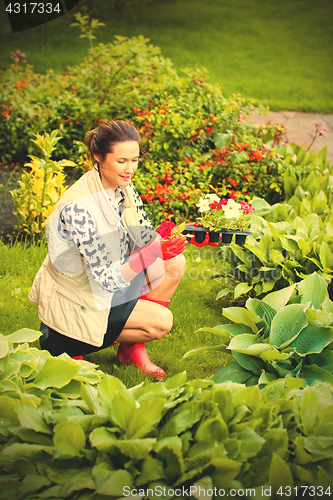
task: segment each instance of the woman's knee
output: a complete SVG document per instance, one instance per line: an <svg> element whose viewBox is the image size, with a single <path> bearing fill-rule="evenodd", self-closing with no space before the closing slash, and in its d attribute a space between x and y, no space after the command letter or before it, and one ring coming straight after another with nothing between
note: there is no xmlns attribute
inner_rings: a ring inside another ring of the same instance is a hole
<svg viewBox="0 0 333 500"><path fill-rule="evenodd" d="M181 254L166 262L165 270L168 277L170 279L180 280L182 277L185 271L186 265L186 260L183 254Z"/></svg>
<svg viewBox="0 0 333 500"><path fill-rule="evenodd" d="M147 327L147 332L151 339L151 340L155 340L163 338L167 333L169 333L172 328L173 324L173 315L169 309L159 306L164 308L157 317L158 319L157 321Z"/></svg>

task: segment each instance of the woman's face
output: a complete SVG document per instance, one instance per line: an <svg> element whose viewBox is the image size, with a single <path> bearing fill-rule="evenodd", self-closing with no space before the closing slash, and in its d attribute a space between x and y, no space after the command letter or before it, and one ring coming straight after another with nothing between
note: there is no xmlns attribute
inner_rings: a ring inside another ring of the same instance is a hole
<svg viewBox="0 0 333 500"><path fill-rule="evenodd" d="M135 141L129 141L125 142L120 142L115 144L113 148L113 153L108 153L104 161L99 161L102 159L96 155L95 158L99 163L99 170L102 184L105 190L110 188L114 189L118 186L123 187L127 187L137 168L139 157L139 144Z"/></svg>

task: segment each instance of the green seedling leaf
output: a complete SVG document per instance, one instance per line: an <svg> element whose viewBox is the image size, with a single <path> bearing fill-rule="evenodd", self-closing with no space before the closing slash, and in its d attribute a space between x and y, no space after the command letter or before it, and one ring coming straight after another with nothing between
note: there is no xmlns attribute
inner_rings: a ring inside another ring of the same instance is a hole
<svg viewBox="0 0 333 500"><path fill-rule="evenodd" d="M74 361L67 361L63 359L55 358L51 357L47 358L42 369L38 373L34 380L34 384L41 389L45 389L49 387L53 387L60 388L68 384L71 380L80 370L80 366Z"/></svg>
<svg viewBox="0 0 333 500"><path fill-rule="evenodd" d="M215 468L215 473L210 474L213 481L214 486L218 488L223 488L227 485L229 481L231 481L237 477L242 467L242 463L228 458L222 458L218 457L211 460L210 465Z"/></svg>
<svg viewBox="0 0 333 500"><path fill-rule="evenodd" d="M329 344L333 341L333 328L329 327L320 326L313 324L306 327L300 332L298 336L294 341L289 344L289 347L293 349L301 356L305 356L309 354L319 353Z"/></svg>
<svg viewBox="0 0 333 500"><path fill-rule="evenodd" d="M187 376L185 371L184 371L173 376L166 380L164 384L167 389L172 390L170 389L175 389L179 387L181 387L186 384L187 380Z"/></svg>
<svg viewBox="0 0 333 500"><path fill-rule="evenodd" d="M288 359L293 355L293 351L292 351L288 353L281 353L276 349L272 348L274 349L261 353L260 356L261 359L266 362L273 361L283 361Z"/></svg>
<svg viewBox="0 0 333 500"><path fill-rule="evenodd" d="M113 424L119 427L125 431L127 431L134 413L135 408L133 406L128 400L128 398L124 398L123 394L116 394L113 398L111 402L110 413L110 419Z"/></svg>
<svg viewBox="0 0 333 500"><path fill-rule="evenodd" d="M271 324L270 343L273 345L282 349L286 348L299 334L308 324L308 319L304 311L306 309L306 305L300 304L292 304L286 306L277 313L273 319Z"/></svg>
<svg viewBox="0 0 333 500"><path fill-rule="evenodd" d="M85 446L86 441L85 434L81 426L77 423L73 421L67 421L57 424L54 428L54 437L53 439L55 448L57 449L59 453L63 455L76 456L80 456L82 450Z"/></svg>
<svg viewBox="0 0 333 500"><path fill-rule="evenodd" d="M3 448L0 453L0 466L7 470L11 469L16 461L20 459L31 461L33 462L36 457L43 451L45 447L41 445L30 444L22 443L15 443L10 445Z"/></svg>
<svg viewBox="0 0 333 500"><path fill-rule="evenodd" d="M296 286L296 283L292 285L275 292L273 292L265 296L262 301L270 306L275 310L278 311L286 305L291 297L292 294Z"/></svg>
<svg viewBox="0 0 333 500"><path fill-rule="evenodd" d="M250 311L244 308L240 307L231 307L227 308L223 308L222 311L223 315L235 323L242 323L250 327L253 333L257 333L258 329L256 323L260 321L261 318Z"/></svg>
<svg viewBox="0 0 333 500"><path fill-rule="evenodd" d="M122 400L127 402L126 406L134 412L135 406L135 400L134 396L118 378L107 374L105 374L101 382L99 383L97 388L98 392L98 399L105 411L107 416L111 418L112 410L114 414L114 418L122 420L125 416L121 416L124 412L120 409L118 412L114 404L112 404L113 399L117 394L123 398Z"/></svg>

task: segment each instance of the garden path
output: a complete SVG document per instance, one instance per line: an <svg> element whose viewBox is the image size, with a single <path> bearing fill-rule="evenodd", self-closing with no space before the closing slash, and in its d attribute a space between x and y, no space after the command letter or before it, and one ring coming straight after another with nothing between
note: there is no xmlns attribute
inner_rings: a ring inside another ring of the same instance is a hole
<svg viewBox="0 0 333 500"><path fill-rule="evenodd" d="M281 124L285 126L287 139L289 143L295 143L301 145L306 149L308 148L314 136L315 130L315 125L310 122L320 120L324 121L323 127L327 129L327 137L319 136L315 141L310 149L316 152L327 146L327 158L333 165L333 114L308 113L293 111L269 111L267 116L261 115L254 113L248 120L258 124L272 123L270 124Z"/></svg>

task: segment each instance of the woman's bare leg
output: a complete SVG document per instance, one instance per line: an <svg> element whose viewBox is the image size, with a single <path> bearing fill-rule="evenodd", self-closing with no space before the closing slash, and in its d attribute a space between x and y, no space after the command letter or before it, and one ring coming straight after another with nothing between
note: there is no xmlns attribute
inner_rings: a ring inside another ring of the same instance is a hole
<svg viewBox="0 0 333 500"><path fill-rule="evenodd" d="M163 261L163 268L160 267L162 263L160 259L154 264L147 269L147 284L145 288L148 297L152 299L166 301L171 299L176 290L185 271L186 263L186 258L181 254L168 261Z"/></svg>

